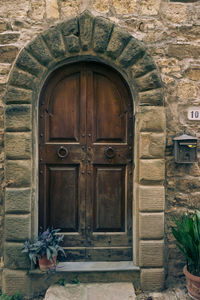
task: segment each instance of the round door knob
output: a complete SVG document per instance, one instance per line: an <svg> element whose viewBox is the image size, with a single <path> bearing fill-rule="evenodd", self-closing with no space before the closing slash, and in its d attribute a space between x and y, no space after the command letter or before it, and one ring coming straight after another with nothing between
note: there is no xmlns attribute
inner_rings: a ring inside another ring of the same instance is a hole
<svg viewBox="0 0 200 300"><path fill-rule="evenodd" d="M111 159L115 157L116 153L115 149L112 147L110 146L106 148L104 152L104 153L107 158Z"/></svg>
<svg viewBox="0 0 200 300"><path fill-rule="evenodd" d="M57 154L59 158L63 159L67 157L69 153L68 149L65 147L64 146L60 146L57 151Z"/></svg>

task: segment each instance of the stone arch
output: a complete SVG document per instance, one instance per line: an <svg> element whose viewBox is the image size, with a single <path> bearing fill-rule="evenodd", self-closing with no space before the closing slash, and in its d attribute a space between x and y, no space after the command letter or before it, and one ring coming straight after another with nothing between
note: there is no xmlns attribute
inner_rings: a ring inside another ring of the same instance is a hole
<svg viewBox="0 0 200 300"><path fill-rule="evenodd" d="M5 249L4 260L5 264L4 275L4 292L10 292L10 278L20 278L21 288L24 293L29 293L23 280L31 280L26 271L29 267L27 261L20 253L22 244L26 237L31 237L35 227L37 215L37 210L35 206L37 195L37 107L40 91L48 75L59 66L68 62L80 59L92 59L101 61L113 67L122 74L134 95L135 105L135 130L136 134L134 188L134 224L135 228L134 238L135 242L134 257L134 263L141 268L141 282L144 289L157 289L163 287L164 277L163 260L164 238L164 180L165 116L163 104L163 95L162 84L159 73L154 62L143 43L139 41L130 34L103 17L95 17L87 11L77 17L63 22L40 34L23 49L18 56L11 72L5 97L5 150L6 156L5 177L8 184L5 193Z"/></svg>

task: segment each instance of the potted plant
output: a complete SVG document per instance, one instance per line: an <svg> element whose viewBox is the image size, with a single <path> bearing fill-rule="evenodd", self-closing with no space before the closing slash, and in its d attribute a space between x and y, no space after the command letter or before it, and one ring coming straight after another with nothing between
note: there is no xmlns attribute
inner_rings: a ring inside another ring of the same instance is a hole
<svg viewBox="0 0 200 300"><path fill-rule="evenodd" d="M60 244L63 240L64 235L57 234L60 230L61 229L47 228L44 232L40 232L37 239L32 243L30 240L26 240L23 246L22 251L23 253L27 253L31 262L32 262L36 265L38 260L39 266L42 271L46 271L50 270L55 269L57 256L58 252L60 251L65 255L64 251Z"/></svg>
<svg viewBox="0 0 200 300"><path fill-rule="evenodd" d="M186 265L183 270L186 277L186 283L189 295L194 299L199 300L200 298L200 211L196 210L193 214L188 212L178 218L173 219L173 220L177 227L171 227L174 236L177 242L177 246L186 259Z"/></svg>

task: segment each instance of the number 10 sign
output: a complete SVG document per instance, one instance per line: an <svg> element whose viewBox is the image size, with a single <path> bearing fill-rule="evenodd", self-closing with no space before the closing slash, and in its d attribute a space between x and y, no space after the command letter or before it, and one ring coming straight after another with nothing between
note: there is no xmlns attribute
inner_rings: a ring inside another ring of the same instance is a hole
<svg viewBox="0 0 200 300"><path fill-rule="evenodd" d="M191 120L200 120L200 107L189 107L188 110L188 119Z"/></svg>

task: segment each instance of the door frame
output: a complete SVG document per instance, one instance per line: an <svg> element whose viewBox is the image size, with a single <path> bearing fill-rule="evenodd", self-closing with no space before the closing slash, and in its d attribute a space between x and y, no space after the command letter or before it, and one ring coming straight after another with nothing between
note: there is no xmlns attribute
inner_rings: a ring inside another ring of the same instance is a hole
<svg viewBox="0 0 200 300"><path fill-rule="evenodd" d="M5 190L5 225L4 260L5 268L12 272L13 264L10 268L10 258L6 253L10 253L18 247L20 251L22 241L27 237L32 238L37 235L38 220L38 101L40 93L47 77L57 68L67 63L81 61L98 61L112 67L122 75L130 90L134 101L133 106L135 113L135 143L134 159L135 163L134 176L133 226L134 230L133 237L134 242L133 255L135 264L141 267L141 280L143 288L162 287L164 283L164 210L165 196L164 192L165 170L165 143L166 129L162 82L156 66L144 45L130 34L108 20L100 17L95 17L87 11L75 18L65 21L40 34L21 51L10 74L7 89L4 98L6 104L5 111L5 178L7 186ZM30 268L26 261L22 260L14 267L20 272ZM9 205L16 199L23 199L23 206L15 200L15 207ZM18 144L20 151L16 153L12 149L11 145ZM5 286L9 287L9 278L3 275ZM17 228L14 233L12 227Z"/></svg>

